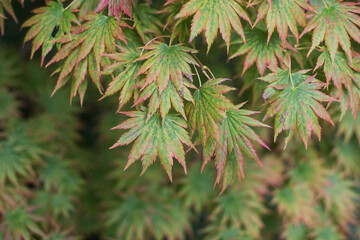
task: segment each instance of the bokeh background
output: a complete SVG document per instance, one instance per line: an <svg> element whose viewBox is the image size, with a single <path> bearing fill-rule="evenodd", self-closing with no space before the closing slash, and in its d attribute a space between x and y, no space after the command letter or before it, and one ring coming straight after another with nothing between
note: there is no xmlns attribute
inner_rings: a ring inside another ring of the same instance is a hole
<svg viewBox="0 0 360 240"><path fill-rule="evenodd" d="M120 114L115 114L118 101L116 96L99 101L100 95L93 86L89 87L82 108L77 98L70 104L69 99L70 87L66 86L50 97L57 79L50 77L53 69L40 68L40 56L36 55L33 60L29 59L31 47L30 43L22 44L27 29L21 29L21 24L32 15L31 9L44 5L44 1L25 1L24 7L14 0L13 4L19 23L15 23L10 17L5 22L5 35L0 37L0 239L87 239L124 239L128 240L157 239L285 239L294 240L315 239L319 240L360 239L359 215L360 133L360 119L354 120L350 113L334 127L324 122L321 143L313 138L307 150L295 137L284 152L282 144L272 144L273 129L263 129L258 132L273 151L257 149L265 169L247 160L245 177L219 195L222 186L214 186L216 171L210 164L200 173L202 156L190 150L187 155L188 175L184 174L181 166L174 164L173 182L169 181L158 161L141 177L141 166L140 161L124 171L130 146L109 150L122 132L109 130L126 118ZM232 84L240 90L229 96L236 102L248 101L248 108L263 111L259 107L263 102L261 95L264 85L258 78L256 68L240 77L242 60L228 61L222 41L216 41L212 51L206 56L206 47L200 39L196 47L201 49L199 57L217 76L233 78ZM340 113L329 106L334 120L338 120ZM151 6L156 9L158 2Z"/></svg>

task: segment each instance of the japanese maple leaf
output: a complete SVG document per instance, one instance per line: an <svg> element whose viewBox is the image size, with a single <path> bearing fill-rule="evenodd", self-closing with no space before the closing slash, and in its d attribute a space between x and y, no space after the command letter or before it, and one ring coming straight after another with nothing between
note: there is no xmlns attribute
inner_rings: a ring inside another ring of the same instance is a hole
<svg viewBox="0 0 360 240"><path fill-rule="evenodd" d="M234 58L238 56L246 54L242 74L248 69L256 62L257 69L262 77L267 67L276 68L278 67L278 60L280 63L287 62L284 53L281 41L276 35L266 40L266 35L267 33L259 29L255 28L250 31L246 31L247 43L245 44L240 40L233 42L233 44L241 43L241 47L230 57L230 59ZM292 48L289 43L285 43L285 47L289 49Z"/></svg>
<svg viewBox="0 0 360 240"><path fill-rule="evenodd" d="M133 16L134 24L133 26L141 38L144 43L144 44L148 42L152 39L163 34L162 27L162 23L158 17L158 12L154 9L151 8L149 4L143 3L145 4L136 4L134 7L133 12Z"/></svg>
<svg viewBox="0 0 360 240"><path fill-rule="evenodd" d="M226 97L221 94L226 93L235 89L230 87L219 84L229 79L217 79L208 81L195 91L194 96L194 101L187 106L188 120L189 127L193 135L196 129L204 146L208 138L211 138L217 141L220 139L218 125L226 116L226 110L236 107Z"/></svg>
<svg viewBox="0 0 360 240"><path fill-rule="evenodd" d="M339 99L340 103L340 107L341 113L339 120L343 122L343 118L349 109L351 110L351 113L355 119L358 117L360 109L360 85L358 84L360 80L360 74L356 73L354 76L356 80L350 87L346 89L346 88L339 90L334 91L333 96L338 99Z"/></svg>
<svg viewBox="0 0 360 240"><path fill-rule="evenodd" d="M333 171L327 176L327 180L323 185L323 190L321 194L324 199L325 207L332 215L340 225L346 228L349 222L353 222L353 223L357 222L357 217L355 213L357 208L357 202L360 198L359 193L355 189L355 183L345 178L344 173Z"/></svg>
<svg viewBox="0 0 360 240"><path fill-rule="evenodd" d="M198 66L196 60L188 53L193 53L197 52L196 50L183 46L179 44L175 45L168 45L164 43L153 41L154 42L142 48L148 51L138 58L138 61L147 60L142 65L137 74L138 75L145 73L145 82L142 86L146 86L155 81L160 95L164 92L169 82L171 80L177 90L183 95L184 87L184 77L185 77L192 81L192 72L190 64Z"/></svg>
<svg viewBox="0 0 360 240"><path fill-rule="evenodd" d="M173 41L175 38L179 38L179 42L185 42L187 37L190 35L191 21L189 18L183 18L175 19L175 17L181 10L183 5L183 1L181 0L167 0L165 4L164 5L164 9L159 12L159 13L166 14L167 17L166 22L164 28L170 28L171 34L171 40L169 41Z"/></svg>
<svg viewBox="0 0 360 240"><path fill-rule="evenodd" d="M350 108L355 119L357 117L360 108L359 97L360 97L359 93L360 79L358 74L350 67L346 58L344 54L338 51L335 56L334 62L332 62L330 55L328 50L324 49L320 56L318 57L316 66L314 70L318 69L319 67L323 66L325 75L327 80L327 84L329 84L331 80L337 89L337 91L334 96L341 100L341 115L340 120L349 108Z"/></svg>
<svg viewBox="0 0 360 240"><path fill-rule="evenodd" d="M115 40L126 41L121 29L121 26L128 26L120 22L120 23L112 16L108 17L103 15L95 14L84 16L85 23L71 32L71 37L63 37L58 41L64 44L58 52L46 66L46 67L61 60L66 59L61 67L55 72L59 72L57 84L54 90L53 94L69 80L70 74L73 70L74 80L71 94L71 98L75 96L79 93L82 102L88 81L84 78L88 74L101 93L100 76L100 68L103 54L110 53L115 51Z"/></svg>
<svg viewBox="0 0 360 240"><path fill-rule="evenodd" d="M254 148L253 143L257 143L268 149L270 149L250 127L268 127L268 126L248 116L255 114L257 112L241 109L244 103L236 106L238 108L233 108L226 111L226 116L218 126L220 139L218 141L209 138L207 143L204 147L203 154L203 169L208 163L213 155L215 158L215 162L217 173L216 183L219 183L224 171L227 161L237 160L233 170L243 177L244 177L244 154L249 158L256 161L261 167L262 165ZM229 160L232 156L233 158ZM229 181L224 181L225 183Z"/></svg>
<svg viewBox="0 0 360 240"><path fill-rule="evenodd" d="M191 0L184 4L180 12L174 17L178 19L185 18L194 15L192 22L190 37L190 43L200 32L204 31L209 50L216 36L219 29L228 49L229 49L231 32L232 28L240 35L245 43L245 36L240 19L240 17L250 23L250 20L247 14L239 4L243 1L237 0Z"/></svg>
<svg viewBox="0 0 360 240"><path fill-rule="evenodd" d="M305 26L306 21L305 14L303 9L312 10L311 6L307 2L306 0L272 0L270 1L263 1L259 8L257 18L254 24L255 25L261 20L265 18L268 31L268 36L267 41L269 41L276 27L284 47L287 38L288 32L288 27L298 42L299 36L297 27L297 23L301 25L301 26ZM271 5L268 3L271 2Z"/></svg>
<svg viewBox="0 0 360 240"><path fill-rule="evenodd" d="M119 104L118 111L130 100L133 95L135 90L135 86L138 81L136 75L139 70L141 66L141 63L135 60L140 56L138 52L133 50L130 48L121 48L121 52L117 53L109 54L104 55L115 62L110 65L104 67L104 72L111 71L115 76L107 88L103 97L104 98L114 94L120 92L119 100Z"/></svg>
<svg viewBox="0 0 360 240"><path fill-rule="evenodd" d="M0 27L1 35L4 35L4 19L6 19L5 12L5 10L8 14L12 15L11 16L17 24L18 21L11 4L11 0L0 0Z"/></svg>
<svg viewBox="0 0 360 240"><path fill-rule="evenodd" d="M117 18L119 17L121 12L122 12L129 16L130 17L132 17L132 8L133 0L100 0L97 9L94 11L97 12L101 11L105 8L108 7L108 15L110 16L114 16Z"/></svg>
<svg viewBox="0 0 360 240"><path fill-rule="evenodd" d="M123 135L110 149L120 146L127 145L132 142L135 141L130 153L125 169L129 167L135 161L141 158L143 169L142 174L155 161L157 156L160 158L160 161L171 181L172 181L172 173L173 158L177 159L183 167L186 174L185 151L184 153L183 144L193 147L189 136L185 129L187 126L186 122L182 119L172 114L168 114L163 121L159 113L154 114L146 121L148 115L147 111L144 107L141 111L125 112L124 114L130 117L130 118L112 129L131 129Z"/></svg>
<svg viewBox="0 0 360 240"><path fill-rule="evenodd" d="M76 23L80 26L80 22L76 18L74 14L68 9L64 9L62 3L53 1L47 2L47 6L38 8L33 11L35 15L29 19L24 23L22 27L30 27L30 28L25 37L24 42L26 42L33 39L33 44L31 52L31 59L33 56L34 52L38 50L42 45L42 56L41 65L42 65L45 57L51 50L55 43L53 40L65 34L65 33L70 35L70 28L72 22Z"/></svg>
<svg viewBox="0 0 360 240"><path fill-rule="evenodd" d="M332 61L329 51L325 48L319 57L318 57L316 65L314 71L323 65L325 76L326 76L327 84L329 84L331 80L337 89L341 89L343 84L347 88L351 87L352 83L354 79L354 73L348 64L344 54L338 51L335 56L334 61Z"/></svg>
<svg viewBox="0 0 360 240"><path fill-rule="evenodd" d="M309 226L313 225L318 218L318 213L314 207L318 203L314 195L314 192L309 189L306 185L300 184L287 184L289 185L277 189L274 193L274 197L271 204L277 205L278 210L279 214L280 214L293 222L297 224L304 223Z"/></svg>
<svg viewBox="0 0 360 240"><path fill-rule="evenodd" d="M360 31L358 27L360 26L360 19L358 13L360 13L360 9L357 5L357 3L347 2L340 2L342 1L324 5L324 6L316 10L319 13L310 15L310 19L307 23L300 37L305 34L313 30L312 40L312 44L310 49L308 55L324 40L332 61L334 63L339 43L345 52L351 63L352 59L350 37L357 42L360 43Z"/></svg>
<svg viewBox="0 0 360 240"><path fill-rule="evenodd" d="M275 116L275 130L274 141L276 141L277 136L283 131L288 130L288 135L285 139L285 148L292 137L295 131L297 131L306 147L312 132L316 134L320 141L321 135L321 128L317 116L323 119L334 125L329 114L320 102L331 102L337 100L318 90L322 88L327 84L315 79L315 75L313 76L305 75L309 70L303 70L293 73L288 70L290 69L273 69L273 73L269 74L264 77L260 78L270 84L264 94L264 98L269 99L266 104L269 104L264 120Z"/></svg>
<svg viewBox="0 0 360 240"><path fill-rule="evenodd" d="M40 226L39 221L43 221L43 218L39 216L34 213L34 209L37 208L33 206L27 207L29 206L23 206L20 204L15 203L16 208L8 208L3 215L3 220L0 225L0 230L5 239L30 239L30 236L38 236L42 238L46 238L47 237Z"/></svg>
<svg viewBox="0 0 360 240"><path fill-rule="evenodd" d="M181 93L177 90L171 81L168 84L164 91L160 95L157 87L156 82L153 82L149 85L144 88L139 95L133 106L137 105L143 102L148 99L150 99L148 105L148 113L146 121L154 114L155 114L157 110L160 110L160 114L163 120L170 110L171 106L178 112L186 119L184 108L183 98L187 100L192 102L194 101L190 91L187 87L194 88L192 84L184 80L183 92Z"/></svg>

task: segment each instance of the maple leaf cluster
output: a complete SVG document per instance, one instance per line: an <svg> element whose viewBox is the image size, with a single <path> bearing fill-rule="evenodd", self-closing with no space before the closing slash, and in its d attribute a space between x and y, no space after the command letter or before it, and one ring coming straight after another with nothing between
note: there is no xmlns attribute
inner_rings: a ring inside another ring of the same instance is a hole
<svg viewBox="0 0 360 240"><path fill-rule="evenodd" d="M170 179L174 158L180 163L186 173L185 146L198 152L198 145L202 145L203 167L213 158L218 173L216 184L224 176L224 189L231 184L234 175L244 176L245 158L253 159L262 167L254 143L270 149L252 128L269 126L249 116L259 112L242 109L244 104L234 103L228 98L229 92L236 89L224 84L225 78L215 78L210 69L198 59L198 36L203 33L208 53L216 42L218 30L225 44L229 59L242 59L240 67L243 76L256 64L257 74L252 81L264 81L263 97L267 108L263 121L274 117L274 142L281 132L286 132L285 148L296 132L307 148L312 132L321 140L320 118L335 125L325 106L339 102L342 118L349 108L355 118L358 114L360 106L359 55L352 47L360 42L360 8L357 3L340 1L325 0L320 3L304 0L256 0L245 2L241 0L168 0L159 11L152 10L152 5L131 0L121 0L63 1L48 1L46 6L34 10L34 15L22 25L29 28L25 37L25 42L32 40L31 58L41 47L41 60L48 66L59 62L54 73L59 75L53 94L66 83L71 82L70 99L78 95L83 103L89 80L93 82L104 99L118 93L118 112L122 111L129 118L114 129L128 129L112 148L133 143L126 168L137 160L141 160L144 172L158 157ZM8 0L1 0L0 13L3 17L3 8L16 20ZM166 23L157 14L167 15ZM325 82L316 76L325 73ZM108 78L110 82L103 90ZM55 54L49 54L56 47ZM0 27L3 31L3 25L0 21Z"/></svg>

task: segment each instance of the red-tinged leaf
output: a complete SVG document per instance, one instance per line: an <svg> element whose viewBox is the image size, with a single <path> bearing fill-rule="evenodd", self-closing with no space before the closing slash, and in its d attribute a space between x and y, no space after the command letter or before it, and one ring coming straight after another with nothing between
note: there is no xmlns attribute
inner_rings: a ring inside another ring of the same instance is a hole
<svg viewBox="0 0 360 240"><path fill-rule="evenodd" d="M265 18L267 26L268 32L268 36L267 41L269 41L276 27L282 42L284 48L288 34L288 27L294 36L297 41L299 40L299 35L297 27L297 24L304 26L306 21L305 20L305 14L303 9L312 10L312 8L307 2L307 0L273 0L269 1L263 0L263 1L259 8L257 18L254 24L255 25L261 20ZM271 2L271 5L268 3Z"/></svg>
<svg viewBox="0 0 360 240"><path fill-rule="evenodd" d="M131 119L130 119L114 128L125 128L130 130L121 136L119 140L110 148L113 148L128 144L135 141L129 156L128 162L125 168L129 167L132 163L141 158L143 165L143 172L154 162L157 156L159 156L160 161L171 181L172 181L172 172L173 158L177 159L183 167L186 173L185 154L183 144L193 148L190 138L184 128L186 126L186 122L180 118L169 113L163 120L159 114L154 114L146 121L148 114L146 109L143 111L136 111L131 113Z"/></svg>
<svg viewBox="0 0 360 240"><path fill-rule="evenodd" d="M224 88L220 83L228 79L216 79L208 81L195 91L194 96L194 102L188 104L186 112L189 117L188 121L189 127L193 135L195 130L198 132L200 138L203 145L205 145L208 138L218 141L220 137L219 134L218 124L226 117L226 111L236 107L222 94L234 89L232 88Z"/></svg>
<svg viewBox="0 0 360 240"><path fill-rule="evenodd" d="M30 27L30 28L25 37L24 42L26 42L33 39L33 44L31 52L31 59L34 53L42 46L42 57L41 64L43 64L44 59L51 50L55 44L54 40L60 38L65 34L70 35L70 28L73 22L80 25L80 23L72 12L68 9L64 9L62 3L53 1L49 1L45 7L41 7L34 10L35 15L29 19L24 23L22 27Z"/></svg>
<svg viewBox="0 0 360 240"><path fill-rule="evenodd" d="M340 105L341 115L339 120L342 121L343 118L349 109L351 110L351 114L353 115L354 119L357 119L359 115L360 107L360 88L358 84L353 83L351 87L346 89L342 89L341 91L337 90L334 96L340 100ZM360 80L360 74L356 73L353 75L358 83Z"/></svg>
<svg viewBox="0 0 360 240"><path fill-rule="evenodd" d="M115 51L115 41L118 40L126 42L119 24L117 20L112 16L108 17L97 14L93 14L85 17L86 22L82 25L76 28L72 29L71 38L65 36L57 41L62 42L67 42L58 52L46 66L65 59L65 61L59 74L58 84L66 77L73 75L75 77L74 82L78 79L85 79L84 73L87 73L97 87L100 92L102 91L100 81L100 71L101 65L107 63L107 59L103 58L103 55L107 53L111 53ZM73 97L78 93L80 93L80 86L84 86L81 89L81 93L84 94L87 86L87 82L81 81L79 84L73 83L72 97ZM80 66L84 66L87 65L87 71L80 72L81 78L75 78L76 73L75 70ZM57 85L55 89L59 89L58 85Z"/></svg>
<svg viewBox="0 0 360 240"><path fill-rule="evenodd" d="M323 66L327 82L328 85L331 81L337 89L335 95L341 102L341 119L346 112L350 108L355 119L358 116L360 103L359 98L359 76L349 65L344 54L338 51L333 62L331 59L331 56L327 50L324 50L318 58L315 70L322 66Z"/></svg>
<svg viewBox="0 0 360 240"><path fill-rule="evenodd" d="M256 127L268 127L268 126L248 116L257 112L250 111L240 108L243 105L237 105L240 109L232 108L226 111L226 117L218 124L219 132L219 141L209 138L204 148L203 159L203 168L209 162L211 157L215 155L215 163L217 170L217 178L215 184L220 182L220 180L224 173L224 169L226 169L227 161L232 161L236 158L236 171L244 178L244 155L258 163L258 165L262 167L262 165L254 148L253 143L257 143L268 149L268 147L260 138L249 126ZM226 178L223 186L223 190L233 181L229 181L229 173L228 172L224 175ZM235 178L231 177L231 180ZM230 160L228 159L234 157Z"/></svg>
<svg viewBox="0 0 360 240"><path fill-rule="evenodd" d="M193 101L193 97L192 97L191 93L187 87L183 87L183 94L179 93L171 81L160 96L158 89L155 82L153 82L142 90L134 104L134 106L139 104L143 102L148 99L149 99L147 120L154 114L159 110L162 119L164 119L170 110L171 106L178 112L186 119L184 108L183 98L189 101Z"/></svg>
<svg viewBox="0 0 360 240"><path fill-rule="evenodd" d="M120 53L109 54L105 56L114 61L113 65L105 66L104 70L105 72L110 71L112 72L113 78L112 82L109 85L103 97L104 98L114 94L120 92L119 100L119 104L118 111L129 101L134 94L135 86L138 81L136 75L139 70L141 66L141 62L135 61L139 56L139 53L129 48L122 48Z"/></svg>
<svg viewBox="0 0 360 240"><path fill-rule="evenodd" d="M248 69L256 62L257 69L262 77L264 73L267 68L277 68L279 63L287 65L287 58L285 58L285 53L281 41L277 36L272 36L267 42L266 37L266 32L256 28L255 28L250 31L246 31L247 43L245 44L240 40L232 43L234 44L238 43L241 44L240 48L229 58L231 59L246 54L242 75ZM292 49L289 43L285 43L285 49Z"/></svg>
<svg viewBox="0 0 360 240"><path fill-rule="evenodd" d="M76 89L79 93L79 94L82 93L83 89L82 87L80 91L80 87L81 85L85 79L86 73L88 69L88 62L86 58L85 60L80 62L81 63L77 65L74 72L74 78L71 95L70 98L70 102L73 100L71 99L77 95ZM81 98L81 104L83 101L83 95Z"/></svg>
<svg viewBox="0 0 360 240"><path fill-rule="evenodd" d="M269 83L271 83L265 91L267 91L266 96L270 98L267 102L269 105L264 120L275 116L275 130L274 141L276 141L277 136L283 131L288 130L288 135L285 140L285 149L292 136L296 130L306 147L312 132L316 134L320 141L321 135L321 128L316 117L320 117L334 125L329 114L323 106L318 102L331 102L337 100L320 91L326 84L315 79L315 76L305 75L306 71L299 71L295 73L291 73L288 69L273 69L273 73L269 74L261 79ZM274 90L278 85L283 85L279 90ZM283 88L285 83L287 87Z"/></svg>
<svg viewBox="0 0 360 240"><path fill-rule="evenodd" d="M190 42L203 31L205 32L206 41L208 46L208 50L209 50L216 36L219 29L228 49L229 49L230 42L231 30L234 29L242 38L245 43L245 36L240 19L241 18L250 23L250 20L247 14L240 5L240 1L232 0L191 0L184 4L180 12L174 17L180 20L189 16L194 15L192 22L190 37Z"/></svg>
<svg viewBox="0 0 360 240"><path fill-rule="evenodd" d="M132 17L132 12L133 0L100 0L97 8L95 11L95 12L99 12L106 8L107 6L108 10L108 15L110 16L114 16L118 19L121 13L122 12L129 16L130 17Z"/></svg>
<svg viewBox="0 0 360 240"><path fill-rule="evenodd" d="M147 60L142 65L136 75L137 76L145 73L144 83L142 84L141 97L136 101L135 105L149 98L154 91L154 86L158 92L157 94L153 96L154 100L149 107L149 112L154 113L152 110L157 108L163 104L164 112L168 112L166 102L159 103L160 99L161 98L169 103L169 97L163 97L162 95L172 95L172 104L178 112L184 115L182 99L183 98L189 101L193 101L192 97L188 89L191 85L186 79L192 80L191 76L193 76L190 64L198 66L196 61L189 53L195 53L195 50L179 45L168 45L154 41L153 43L143 48L150 51L145 53L136 60L138 61ZM169 86L170 80L173 86ZM178 99L178 95L180 95L181 99Z"/></svg>
<svg viewBox="0 0 360 240"><path fill-rule="evenodd" d="M334 61L332 61L329 51L325 49L318 58L314 71L323 65L324 71L328 85L332 81L334 85L337 89L341 90L343 86L346 88L350 88L352 85L352 83L355 79L353 70L349 66L345 57L341 52L337 52L335 56Z"/></svg>
<svg viewBox="0 0 360 240"><path fill-rule="evenodd" d="M312 44L310 49L308 55L324 40L332 61L334 63L339 44L345 52L350 62L352 61L350 37L357 42L360 43L360 31L358 27L360 27L360 18L358 14L360 10L358 6L352 3L334 1L334 2L328 5L325 5L318 9L316 14L309 15L310 19L306 25L303 32L300 37L305 34L313 30L312 40Z"/></svg>

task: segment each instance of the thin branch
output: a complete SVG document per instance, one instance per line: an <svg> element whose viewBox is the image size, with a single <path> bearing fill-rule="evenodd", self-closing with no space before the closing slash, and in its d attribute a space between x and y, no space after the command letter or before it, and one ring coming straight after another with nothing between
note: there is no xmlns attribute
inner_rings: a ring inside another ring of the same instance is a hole
<svg viewBox="0 0 360 240"><path fill-rule="evenodd" d="M73 0L65 9L66 10L70 8L77 0Z"/></svg>
<svg viewBox="0 0 360 240"><path fill-rule="evenodd" d="M202 86L201 79L197 70L196 65L193 65L197 76L199 81L199 87L201 87Z"/></svg>
<svg viewBox="0 0 360 240"><path fill-rule="evenodd" d="M144 46L142 50L140 54L141 57L145 49L144 48L145 47L149 45L150 43L159 38L166 37L171 37L168 35L162 35L164 36L159 36L152 39Z"/></svg>
<svg viewBox="0 0 360 240"><path fill-rule="evenodd" d="M291 58L289 54L289 56L288 67L290 80L291 80L292 89L296 89L295 88L292 76L291 65Z"/></svg>

